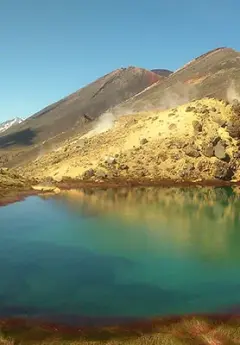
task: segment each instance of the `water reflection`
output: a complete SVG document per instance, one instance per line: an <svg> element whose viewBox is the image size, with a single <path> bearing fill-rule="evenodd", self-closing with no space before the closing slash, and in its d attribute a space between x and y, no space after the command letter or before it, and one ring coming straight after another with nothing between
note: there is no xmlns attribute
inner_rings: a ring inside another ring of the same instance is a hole
<svg viewBox="0 0 240 345"><path fill-rule="evenodd" d="M70 211L89 217L99 216L106 218L112 218L120 222L135 224L137 229L144 228L152 232L151 237L157 241L161 238L168 239L184 250L193 250L206 259L215 261L225 259L234 261L240 257L239 245L240 243L240 217L239 212L240 206L239 187L213 188L202 187L190 188L164 188L148 187L146 188L137 188L129 189L125 188L117 189L87 189L64 191L55 198L59 203L63 203ZM124 240L124 228L119 237L119 241ZM109 231L108 241L110 241L111 235L111 231Z"/></svg>
<svg viewBox="0 0 240 345"><path fill-rule="evenodd" d="M47 315L52 317L77 315L83 317L136 317L226 311L240 304L240 257L239 197L238 188L143 188L125 189L89 190L79 190L65 191L56 196L48 197L44 200L34 197L0 209L1 228L0 233L0 316L18 316L24 314L35 317Z"/></svg>

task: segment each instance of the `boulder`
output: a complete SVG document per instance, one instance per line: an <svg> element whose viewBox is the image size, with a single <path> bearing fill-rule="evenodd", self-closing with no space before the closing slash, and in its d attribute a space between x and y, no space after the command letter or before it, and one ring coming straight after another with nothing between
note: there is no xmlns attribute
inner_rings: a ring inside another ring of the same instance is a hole
<svg viewBox="0 0 240 345"><path fill-rule="evenodd" d="M200 159L197 163L196 165L197 171L198 169L200 173L205 172L209 172L210 168L210 165L208 160L204 159Z"/></svg>
<svg viewBox="0 0 240 345"><path fill-rule="evenodd" d="M140 141L140 145L143 145L149 142L148 141L146 138L142 138Z"/></svg>
<svg viewBox="0 0 240 345"><path fill-rule="evenodd" d="M36 185L31 187L33 188L31 189L33 189L40 192L50 192L50 193L52 192L58 194L60 193L60 189L58 187L54 186L37 185Z"/></svg>
<svg viewBox="0 0 240 345"><path fill-rule="evenodd" d="M209 158L214 156L214 146L210 143L206 144L203 144L202 148L202 152L204 156L209 157Z"/></svg>
<svg viewBox="0 0 240 345"><path fill-rule="evenodd" d="M105 163L109 164L109 165L113 164L117 164L115 163L117 162L115 157L110 156L105 158Z"/></svg>
<svg viewBox="0 0 240 345"><path fill-rule="evenodd" d="M185 147L186 146L187 146L186 142L183 140L180 139L175 141L176 148L180 149Z"/></svg>
<svg viewBox="0 0 240 345"><path fill-rule="evenodd" d="M227 153L226 153L224 145L220 142L218 142L216 146L214 148L214 153L215 157L216 157L221 160L222 160L226 159L227 155Z"/></svg>
<svg viewBox="0 0 240 345"><path fill-rule="evenodd" d="M189 162L190 163L186 163L180 172L181 173L179 173L182 178L189 178L192 174L195 169L195 167L193 163Z"/></svg>
<svg viewBox="0 0 240 345"><path fill-rule="evenodd" d="M193 127L195 132L202 132L202 125L199 121L195 120L192 122Z"/></svg>
<svg viewBox="0 0 240 345"><path fill-rule="evenodd" d="M214 136L213 135L210 139L209 137L209 144L212 144L214 147L221 139L221 137L217 135Z"/></svg>
<svg viewBox="0 0 240 345"><path fill-rule="evenodd" d="M233 119L227 123L227 130L229 134L232 138L239 139L240 139L240 119Z"/></svg>
<svg viewBox="0 0 240 345"><path fill-rule="evenodd" d="M107 177L108 176L106 172L104 170L100 169L95 172L95 177L101 179L103 179Z"/></svg>
<svg viewBox="0 0 240 345"><path fill-rule="evenodd" d="M120 170L128 170L129 169L128 165L125 164L121 164L119 167Z"/></svg>
<svg viewBox="0 0 240 345"><path fill-rule="evenodd" d="M94 169L91 168L87 170L83 173L82 177L85 179L88 179L94 176L95 174L95 173Z"/></svg>
<svg viewBox="0 0 240 345"><path fill-rule="evenodd" d="M220 114L213 114L212 119L212 121L216 123L221 127L225 127L226 125L226 120L224 119L223 118Z"/></svg>
<svg viewBox="0 0 240 345"><path fill-rule="evenodd" d="M218 179L229 181L231 180L234 174L232 167L230 167L228 163L221 161L216 161L214 168L214 177Z"/></svg>
<svg viewBox="0 0 240 345"><path fill-rule="evenodd" d="M170 124L168 128L170 129L168 130L173 130L177 129L177 128L176 124L172 123L173 124Z"/></svg>
<svg viewBox="0 0 240 345"><path fill-rule="evenodd" d="M1 167L3 168L0 168L0 174L7 174L9 171L9 169L5 167Z"/></svg>
<svg viewBox="0 0 240 345"><path fill-rule="evenodd" d="M200 157L200 153L195 145L190 146L189 144L188 146L184 147L183 151L184 151L187 156L193 157L195 158Z"/></svg>
<svg viewBox="0 0 240 345"><path fill-rule="evenodd" d="M185 110L185 112L191 112L195 110L196 108L193 106L187 106Z"/></svg>
<svg viewBox="0 0 240 345"><path fill-rule="evenodd" d="M201 114L202 114L206 115L210 113L209 112L208 106L204 105L202 105L202 107L197 111Z"/></svg>
<svg viewBox="0 0 240 345"><path fill-rule="evenodd" d="M238 159L240 158L240 151L235 151L237 152L233 152L233 158Z"/></svg>

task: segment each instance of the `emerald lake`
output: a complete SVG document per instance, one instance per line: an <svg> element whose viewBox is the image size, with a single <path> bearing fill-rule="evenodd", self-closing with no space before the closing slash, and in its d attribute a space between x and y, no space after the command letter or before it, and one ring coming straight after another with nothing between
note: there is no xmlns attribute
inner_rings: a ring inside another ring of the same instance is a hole
<svg viewBox="0 0 240 345"><path fill-rule="evenodd" d="M212 188L149 188L119 189L71 190L52 196L31 196L20 202L14 203L0 208L0 317L26 317L73 322L78 319L82 320L125 319L188 314L215 313L226 313L240 310L240 187Z"/></svg>

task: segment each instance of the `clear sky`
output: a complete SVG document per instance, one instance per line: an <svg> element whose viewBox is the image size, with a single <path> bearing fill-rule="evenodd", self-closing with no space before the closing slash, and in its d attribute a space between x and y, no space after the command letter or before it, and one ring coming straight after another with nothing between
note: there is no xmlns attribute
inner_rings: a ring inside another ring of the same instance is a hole
<svg viewBox="0 0 240 345"><path fill-rule="evenodd" d="M177 69L193 58L207 51L220 46L228 46L240 51L240 22L239 18L240 8L239 0L80 0L0 0L0 122L17 116L26 118L45 106L73 92L99 77L117 68L133 65L150 69L157 68Z"/></svg>

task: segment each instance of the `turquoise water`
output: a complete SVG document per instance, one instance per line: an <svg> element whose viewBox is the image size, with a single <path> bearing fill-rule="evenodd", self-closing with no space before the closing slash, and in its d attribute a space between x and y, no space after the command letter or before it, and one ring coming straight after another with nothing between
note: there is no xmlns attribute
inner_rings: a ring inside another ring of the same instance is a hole
<svg viewBox="0 0 240 345"><path fill-rule="evenodd" d="M132 317L147 317L178 314L223 312L235 309L240 305L240 202L237 189L227 188L194 188L188 189L140 188L131 189L84 191L69 191L54 197L30 197L23 201L0 208L0 316L45 316L50 318L93 317L99 318Z"/></svg>

